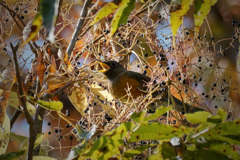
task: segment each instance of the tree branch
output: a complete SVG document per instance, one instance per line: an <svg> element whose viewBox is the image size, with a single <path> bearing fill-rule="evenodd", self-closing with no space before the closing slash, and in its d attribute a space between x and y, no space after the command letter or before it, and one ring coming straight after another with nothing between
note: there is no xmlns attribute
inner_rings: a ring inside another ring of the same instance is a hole
<svg viewBox="0 0 240 160"><path fill-rule="evenodd" d="M69 57L70 57L71 54L75 46L77 39L78 35L79 35L83 26L84 21L88 11L88 7L89 7L92 1L93 0L86 0L84 3L82 11L81 11L79 19L77 23L76 29L75 29L71 40L66 51Z"/></svg>
<svg viewBox="0 0 240 160"><path fill-rule="evenodd" d="M22 112L23 111L21 111L17 109L16 109L10 121L10 129L12 129L13 125L17 119L18 117Z"/></svg>
<svg viewBox="0 0 240 160"><path fill-rule="evenodd" d="M20 96L21 104L23 107L25 116L27 121L29 125L29 135L30 133L29 139L28 154L27 158L28 160L32 160L33 158L34 142L35 142L34 133L34 122L32 118L27 109L26 101L27 103L27 101L23 91L22 83L19 71L19 69L17 57L17 51L19 47L19 43L17 43L14 47L11 42L10 44L12 51L14 60L16 76L17 78L19 88L18 86L18 88Z"/></svg>

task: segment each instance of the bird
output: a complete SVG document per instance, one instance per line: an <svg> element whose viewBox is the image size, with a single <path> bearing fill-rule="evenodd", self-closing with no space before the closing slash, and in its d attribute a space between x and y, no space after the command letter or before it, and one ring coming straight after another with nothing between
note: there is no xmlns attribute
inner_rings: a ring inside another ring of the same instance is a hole
<svg viewBox="0 0 240 160"><path fill-rule="evenodd" d="M126 102L132 99L136 99L142 96L146 96L148 93L148 88L147 83L151 82L151 78L143 74L136 72L127 70L127 69L122 66L119 62L113 61L104 61L97 59L96 59L103 69L97 71L104 74L108 80L108 89L109 91L115 99L119 99L122 102ZM168 87L166 84L166 82L162 81L161 85L161 89L152 93L152 97L155 98L160 95L160 104L163 105L163 104L167 105L169 100L168 96ZM191 106L190 104L184 103L180 100L173 96L172 96L175 103L177 107L178 111L182 112L187 111L201 111L205 110L203 108ZM186 109L185 111L184 106L185 104ZM154 103L152 103L155 108ZM130 94L127 93L129 92Z"/></svg>

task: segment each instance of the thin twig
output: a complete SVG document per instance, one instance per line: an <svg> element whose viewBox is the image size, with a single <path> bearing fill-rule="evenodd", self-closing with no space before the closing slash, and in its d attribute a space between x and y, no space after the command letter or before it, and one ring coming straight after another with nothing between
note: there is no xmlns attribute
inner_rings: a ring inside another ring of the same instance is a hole
<svg viewBox="0 0 240 160"><path fill-rule="evenodd" d="M27 103L27 101L23 91L22 83L20 75L18 63L17 56L17 51L19 47L19 43L17 43L14 47L12 43L10 43L10 44L12 51L14 60L16 75L18 83L18 88L20 96L21 101L21 105L22 105L24 110L23 110L27 121L29 125L29 132L30 136L29 137L28 154L27 158L28 160L32 160L33 158L34 142L35 142L34 133L34 122L32 118L27 109L26 101Z"/></svg>
<svg viewBox="0 0 240 160"><path fill-rule="evenodd" d="M74 31L72 38L66 51L69 57L70 57L71 54L75 46L77 39L77 38L79 35L83 26L84 21L88 11L88 7L89 7L92 1L93 0L86 0L83 7L82 11L81 11L79 19L77 23L76 29Z"/></svg>
<svg viewBox="0 0 240 160"><path fill-rule="evenodd" d="M17 109L16 109L10 121L10 129L12 129L13 125L17 119L18 117L22 112L23 111L21 111Z"/></svg>

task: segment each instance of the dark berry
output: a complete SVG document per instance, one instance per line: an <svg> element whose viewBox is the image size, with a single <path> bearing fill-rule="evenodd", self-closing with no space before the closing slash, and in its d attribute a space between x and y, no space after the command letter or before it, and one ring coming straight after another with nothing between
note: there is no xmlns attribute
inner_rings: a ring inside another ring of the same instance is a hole
<svg viewBox="0 0 240 160"><path fill-rule="evenodd" d="M147 73L147 71L145 69L143 72L143 75L146 75Z"/></svg>

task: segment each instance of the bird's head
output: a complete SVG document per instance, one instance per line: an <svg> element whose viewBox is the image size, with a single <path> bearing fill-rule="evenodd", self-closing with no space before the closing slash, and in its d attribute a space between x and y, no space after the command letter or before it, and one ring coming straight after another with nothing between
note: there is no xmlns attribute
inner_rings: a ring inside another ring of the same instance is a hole
<svg viewBox="0 0 240 160"><path fill-rule="evenodd" d="M115 61L108 61L104 62L102 61L97 59L97 60L102 67L104 69L97 71L103 73L109 80L113 80L114 79L120 74L126 71L127 71L121 64Z"/></svg>

